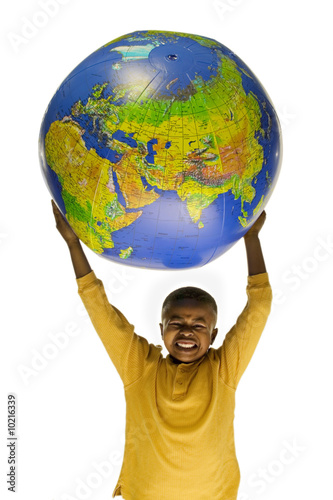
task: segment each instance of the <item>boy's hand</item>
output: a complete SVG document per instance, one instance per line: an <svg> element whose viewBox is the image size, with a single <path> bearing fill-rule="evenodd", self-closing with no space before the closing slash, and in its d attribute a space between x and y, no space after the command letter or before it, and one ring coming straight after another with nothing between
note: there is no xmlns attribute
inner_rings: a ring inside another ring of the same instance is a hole
<svg viewBox="0 0 333 500"><path fill-rule="evenodd" d="M54 215L56 222L56 226L58 230L62 236L65 240L68 246L69 246L78 242L79 242L79 239L69 225L66 219L65 219L53 200L51 200Z"/></svg>
<svg viewBox="0 0 333 500"><path fill-rule="evenodd" d="M67 243L71 256L76 278L80 278L91 272L91 268L82 248L79 239L69 225L67 221L63 216L60 211L57 207L53 200L51 200L53 209L54 216L56 221L56 226L58 230Z"/></svg>
<svg viewBox="0 0 333 500"><path fill-rule="evenodd" d="M258 236L258 235L264 224L266 219L266 213L267 212L263 211L257 220L248 231L244 236L244 240L245 239L252 236Z"/></svg>
<svg viewBox="0 0 333 500"><path fill-rule="evenodd" d="M248 231L244 236L245 245L247 254L248 268L249 276L266 273L265 261L263 256L260 241L258 235L263 226L266 219L266 214L264 210L257 220Z"/></svg>

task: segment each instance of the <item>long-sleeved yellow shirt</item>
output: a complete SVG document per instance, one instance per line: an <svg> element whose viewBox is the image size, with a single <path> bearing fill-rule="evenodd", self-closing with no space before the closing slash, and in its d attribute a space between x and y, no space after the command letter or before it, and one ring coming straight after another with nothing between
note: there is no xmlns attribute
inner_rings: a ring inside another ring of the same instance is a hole
<svg viewBox="0 0 333 500"><path fill-rule="evenodd" d="M126 402L126 421L124 457L119 478L112 497L120 495L127 500L236 500L240 479L240 473L235 451L233 425L236 387L254 352L270 311L272 295L267 273L248 277L247 293L248 299L246 306L218 349L210 348L204 356L191 363L174 363L169 353L165 359L161 352L162 346L149 343L145 338L136 334L133 327L118 309L109 304L102 282L92 272L77 280L78 291L96 330L123 382Z"/></svg>

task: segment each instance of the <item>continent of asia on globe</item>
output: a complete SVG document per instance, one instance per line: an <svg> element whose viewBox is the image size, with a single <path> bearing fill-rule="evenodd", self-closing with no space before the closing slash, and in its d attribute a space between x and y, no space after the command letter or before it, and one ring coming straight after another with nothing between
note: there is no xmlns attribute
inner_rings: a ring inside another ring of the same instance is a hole
<svg viewBox="0 0 333 500"><path fill-rule="evenodd" d="M278 178L282 154L281 130L278 118L268 94L252 71L229 49L215 40L197 35L164 31L138 31L123 36L101 47L78 65L61 84L48 106L41 127L39 141L39 156L45 181L55 201L80 240L96 253L117 262L140 267L163 269L191 268L202 266L221 255L243 236L264 209Z"/></svg>

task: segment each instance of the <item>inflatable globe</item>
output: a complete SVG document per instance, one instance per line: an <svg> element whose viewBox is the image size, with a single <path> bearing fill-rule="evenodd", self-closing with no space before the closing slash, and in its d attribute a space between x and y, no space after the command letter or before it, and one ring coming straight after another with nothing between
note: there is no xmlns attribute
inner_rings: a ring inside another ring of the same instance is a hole
<svg viewBox="0 0 333 500"><path fill-rule="evenodd" d="M101 47L85 59L70 73L57 90L48 107L41 125L39 151L43 175L52 196L80 240L96 253L113 261L146 268L169 269L200 267L220 256L241 238L262 212L276 183L281 163L281 134L278 118L268 95L258 79L242 60L226 47L213 39L186 33L148 31L138 31L120 37Z"/></svg>

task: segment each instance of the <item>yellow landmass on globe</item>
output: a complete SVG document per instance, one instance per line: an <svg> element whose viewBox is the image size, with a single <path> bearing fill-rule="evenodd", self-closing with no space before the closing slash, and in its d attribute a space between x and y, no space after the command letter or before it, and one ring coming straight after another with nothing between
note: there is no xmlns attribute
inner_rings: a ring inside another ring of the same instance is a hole
<svg viewBox="0 0 333 500"><path fill-rule="evenodd" d="M136 148L130 148L122 149L123 154L121 160L112 167L117 174L117 178L119 185L119 187L125 199L127 208L136 208L143 207L152 203L160 196L153 190L155 189L149 190L143 185L141 178L140 169L137 168L138 160L137 161L138 152ZM118 143L118 149L121 148L121 142L114 140L114 144Z"/></svg>
<svg viewBox="0 0 333 500"><path fill-rule="evenodd" d="M202 214L202 210L208 207L217 197L217 196L223 192L227 192L230 188L230 183L225 183L225 187L217 186L219 187L199 186L197 182L191 179L185 181L177 191L178 195L182 201L186 200L188 213L194 223L198 222ZM199 227L203 227L200 223L199 221Z"/></svg>
<svg viewBox="0 0 333 500"><path fill-rule="evenodd" d="M82 136L85 132L76 122L69 118L65 118L61 121L56 121L52 123L45 139L45 149L47 162L52 170L57 174L62 187L62 196L65 204L67 220L80 239L96 253L102 253L104 248L113 248L112 232L127 226L139 218L143 211L127 213L122 205L118 201L118 197L115 191L112 175L112 164L107 160L100 157L93 148L88 151ZM131 187L131 179L127 178L127 182Z"/></svg>

